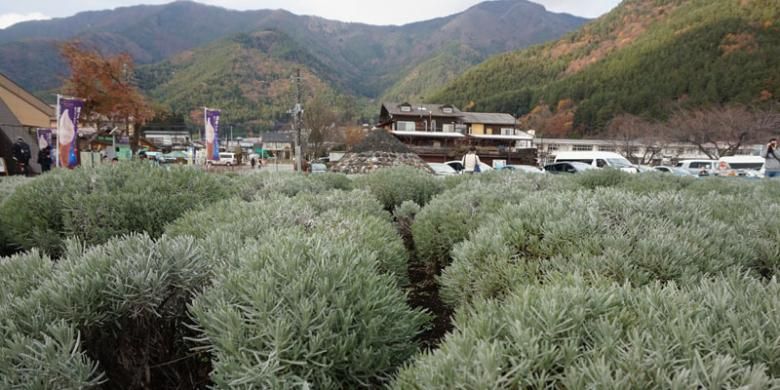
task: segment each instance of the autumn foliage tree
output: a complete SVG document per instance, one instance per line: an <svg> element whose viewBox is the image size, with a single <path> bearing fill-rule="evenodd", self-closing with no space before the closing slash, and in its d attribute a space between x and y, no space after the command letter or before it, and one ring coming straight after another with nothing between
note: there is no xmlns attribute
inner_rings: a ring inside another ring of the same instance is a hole
<svg viewBox="0 0 780 390"><path fill-rule="evenodd" d="M134 65L132 58L126 53L111 56L105 55L96 49L87 47L77 41L70 41L61 45L60 51L70 70L70 76L65 80L64 92L69 95L85 99L82 116L88 121L96 124L99 132L104 124L121 129L127 135L132 125L136 130L154 116L154 111L144 96L132 81ZM131 143L133 151L137 150L141 131L134 131Z"/></svg>
<svg viewBox="0 0 780 390"><path fill-rule="evenodd" d="M304 125L308 131L308 141L311 146L315 157L320 157L322 146L325 141L329 138L328 132L335 128L335 123L337 120L337 114L327 100L319 94L307 102L303 116Z"/></svg>

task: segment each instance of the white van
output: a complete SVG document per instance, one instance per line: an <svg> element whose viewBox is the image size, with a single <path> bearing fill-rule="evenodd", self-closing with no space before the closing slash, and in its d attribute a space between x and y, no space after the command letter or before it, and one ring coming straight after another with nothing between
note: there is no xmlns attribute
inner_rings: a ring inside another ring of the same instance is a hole
<svg viewBox="0 0 780 390"><path fill-rule="evenodd" d="M225 152L219 152L219 160L207 160L207 164L211 165L215 165L232 166L236 165L237 161L235 153Z"/></svg>
<svg viewBox="0 0 780 390"><path fill-rule="evenodd" d="M733 156L723 157L718 160L718 175L721 176L758 177L763 176L765 161L764 157L745 155L743 156Z"/></svg>
<svg viewBox="0 0 780 390"><path fill-rule="evenodd" d="M630 173L639 173L638 169L628 160L620 154L611 152L561 152L556 155L555 163L570 162L578 162L587 164L597 168L608 168L606 167L617 169Z"/></svg>

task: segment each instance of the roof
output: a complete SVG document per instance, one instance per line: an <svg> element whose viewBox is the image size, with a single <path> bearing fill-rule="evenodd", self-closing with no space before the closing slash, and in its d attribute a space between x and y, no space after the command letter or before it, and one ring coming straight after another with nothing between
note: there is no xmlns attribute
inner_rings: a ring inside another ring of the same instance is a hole
<svg viewBox="0 0 780 390"><path fill-rule="evenodd" d="M508 125L513 127L516 123L516 119L512 115L503 113L483 113L467 112L463 112L462 117L465 123L470 124L476 123L485 124Z"/></svg>
<svg viewBox="0 0 780 390"><path fill-rule="evenodd" d="M269 132L262 135L262 141L265 143L292 143L293 138L291 133L287 132Z"/></svg>
<svg viewBox="0 0 780 390"><path fill-rule="evenodd" d="M427 132L405 131L392 131L392 133L398 136L411 137L420 137L443 138L465 138L465 135L460 133L454 132Z"/></svg>
<svg viewBox="0 0 780 390"><path fill-rule="evenodd" d="M49 116L54 117L54 109L35 96L28 92L5 75L0 72L0 86L7 90L34 107L43 112L49 113Z"/></svg>
<svg viewBox="0 0 780 390"><path fill-rule="evenodd" d="M471 134L470 137L477 139L484 139L505 140L532 140L533 138L529 135L487 135Z"/></svg>
<svg viewBox="0 0 780 390"><path fill-rule="evenodd" d="M452 105L442 104L413 104L405 102L403 103L383 103L383 107L390 115L411 116L427 116L450 117L459 117L463 114L458 108ZM410 111L402 111L402 106L406 106L410 107ZM453 112L444 112L444 108L451 108Z"/></svg>

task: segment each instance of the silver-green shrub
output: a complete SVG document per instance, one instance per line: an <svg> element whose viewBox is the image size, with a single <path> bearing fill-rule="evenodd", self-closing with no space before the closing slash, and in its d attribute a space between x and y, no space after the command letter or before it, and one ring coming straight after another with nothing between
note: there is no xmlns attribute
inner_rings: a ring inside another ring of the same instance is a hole
<svg viewBox="0 0 780 390"><path fill-rule="evenodd" d="M319 193L334 190L342 190L347 191L353 189L353 183L346 175L333 173L329 173L313 175L304 175L292 173L264 172L237 176L234 181L241 194L241 197L246 200L251 200L271 194L282 194L286 196L294 196L300 193Z"/></svg>
<svg viewBox="0 0 780 390"><path fill-rule="evenodd" d="M77 242L69 242L61 259L53 267L51 261L34 253L17 258L5 271L17 282L7 284L7 288L15 292L12 299L0 304L4 330L9 328L22 347L39 349L47 354L17 364L44 367L40 359L62 358L63 364L73 365L74 373L96 372L84 355L96 361L113 388L134 388L188 383L192 373L203 369L203 357L192 353L184 338L192 334L186 323L189 318L186 306L193 296L204 288L212 274L211 267L192 238L163 238L156 242L146 235L135 235L112 240L105 244L88 248ZM52 381L67 381L69 374L63 370L48 374ZM74 375L74 379L93 380L102 379L98 374L87 377ZM78 335L69 342L64 335ZM60 367L53 362L52 369Z"/></svg>
<svg viewBox="0 0 780 390"><path fill-rule="evenodd" d="M0 259L0 388L9 389L78 389L95 387L103 381L103 377L98 372L97 365L81 351L81 341L80 336L73 326L63 321L54 321L41 324L43 315L40 311L41 305L30 298L43 282L52 276L53 264L51 260L37 252L32 252Z"/></svg>
<svg viewBox="0 0 780 390"><path fill-rule="evenodd" d="M746 276L734 274L723 278L707 279L688 286L657 283L639 288L616 284L594 283L574 277L543 285L521 285L503 301L480 300L456 314L455 330L436 351L423 353L398 374L393 389L520 389L524 388L607 389L713 389L738 388L767 389L780 387L780 298L780 285L775 278L765 283Z"/></svg>
<svg viewBox="0 0 780 390"><path fill-rule="evenodd" d="M415 245L420 260L426 263L433 272L449 264L450 252L455 244L466 239L470 233L478 229L483 222L498 210L507 205L530 196L543 196L560 192L576 187L571 181L545 175L513 175L498 173L471 175L479 178L467 180L452 190L447 191L433 199L416 217L412 228Z"/></svg>
<svg viewBox="0 0 780 390"><path fill-rule="evenodd" d="M481 297L498 297L509 292L517 285L546 282L550 275L573 273L609 278L618 282L629 282L635 285L673 281L690 284L707 275L744 270L757 277L772 277L780 267L780 204L763 205L757 199L712 194L693 196L678 192L662 192L650 195L641 195L616 189L602 189L594 192L556 193L540 197L522 199L496 213L472 236L453 250L453 263L440 277L442 298L454 307Z"/></svg>
<svg viewBox="0 0 780 390"><path fill-rule="evenodd" d="M41 176L18 188L0 207L0 218L8 227L8 239L25 249L38 248L57 256L66 237L75 237L91 245L103 243L112 237L135 232L143 232L157 238L163 231L165 224L176 219L185 211L229 197L237 193L226 178L208 174L189 168L177 168L165 169L142 163L130 163L114 166L102 166L95 168L83 168L72 171L64 170Z"/></svg>
<svg viewBox="0 0 780 390"><path fill-rule="evenodd" d="M212 352L214 370L211 377L218 388L306 388L331 389L376 386L386 382L395 369L418 350L414 339L427 321L427 315L406 305L405 297L391 276L376 272L376 254L357 240L334 242L324 235L312 234L301 226L269 233L261 241L249 243L238 252L239 264L218 274L212 286L195 300L191 307L197 326L203 330L203 341Z"/></svg>
<svg viewBox="0 0 780 390"><path fill-rule="evenodd" d="M385 168L354 179L356 188L363 188L369 190L383 205L386 210L391 211L405 201L413 201L421 206L427 204L431 198L443 191L443 186L439 179L429 173L422 170L410 167L395 167L391 168Z"/></svg>

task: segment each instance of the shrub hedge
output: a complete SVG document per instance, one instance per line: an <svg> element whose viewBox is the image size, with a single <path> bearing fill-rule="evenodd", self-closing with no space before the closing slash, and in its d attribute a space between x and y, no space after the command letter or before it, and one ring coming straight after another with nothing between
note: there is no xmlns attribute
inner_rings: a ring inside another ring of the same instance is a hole
<svg viewBox="0 0 780 390"><path fill-rule="evenodd" d="M705 388L778 388L780 372L780 285L775 278L765 284L751 277L733 274L723 278L707 279L686 287L656 283L638 289L625 285L586 282L575 277L549 284L519 286L504 302L480 300L456 314L455 330L436 351L424 353L400 372L394 384L394 389L439 389L462 388L489 389L545 388L676 389Z"/></svg>
<svg viewBox="0 0 780 390"><path fill-rule="evenodd" d="M354 180L356 188L364 188L371 192L384 206L387 211L391 211L405 201L412 201L422 206L428 203L431 198L443 191L444 187L439 178L419 169L408 167L394 167L381 169L370 174L359 177Z"/></svg>
<svg viewBox="0 0 780 390"><path fill-rule="evenodd" d="M455 244L467 238L469 234L477 229L491 214L508 204L542 191L557 192L575 187L571 182L543 175L527 175L496 172L488 174L471 175L476 178L466 180L455 188L436 197L416 217L412 228L415 245L419 259L427 264L432 273L449 264L450 252Z"/></svg>
<svg viewBox="0 0 780 390"><path fill-rule="evenodd" d="M258 197L262 197L271 194L282 194L288 196L294 196L300 193L319 193L334 190L341 190L348 191L353 189L353 183L346 175L333 173L328 173L306 176L293 173L284 173L265 172L243 175L237 175L234 179L235 185L238 189L243 199L250 201Z"/></svg>
<svg viewBox="0 0 780 390"><path fill-rule="evenodd" d="M390 276L375 272L376 254L357 241L332 242L326 237L309 233L302 226L270 233L260 242L250 243L239 252L240 263L236 267L218 275L213 286L195 300L191 308L197 323L204 335L202 340L212 350L214 369L212 379L219 388L348 388L376 386L386 382L393 371L417 350L414 339L428 319L427 315L406 306L405 298Z"/></svg>
<svg viewBox="0 0 780 390"><path fill-rule="evenodd" d="M59 255L65 237L75 237L90 245L104 243L111 237L134 232L144 232L156 238L162 233L166 223L174 220L188 210L232 196L236 193L227 178L203 173L193 169L173 167L165 169L142 163L129 163L116 166L101 166L94 169L84 168L72 171L60 170L41 176L18 188L0 207L0 218L8 227L8 240L25 249L38 248L54 255Z"/></svg>
<svg viewBox="0 0 780 390"><path fill-rule="evenodd" d="M37 375L57 383L91 383L108 379L111 388L129 388L187 386L201 386L208 373L207 360L191 352L184 338L190 335L186 305L206 284L211 273L210 268L191 238L164 238L156 243L146 234L113 240L103 245L86 248L79 243L69 242L64 255L53 267L51 261L34 253L8 260L9 277L21 282L9 284L14 297L0 306L5 329L11 329L14 343L8 347L11 351L25 348L42 353L21 357L23 361L1 360L2 370L27 365L33 372L24 375ZM99 368L105 375L98 374L92 361L99 363Z"/></svg>
<svg viewBox="0 0 780 390"><path fill-rule="evenodd" d="M780 268L780 223L774 217L759 225L755 222L780 213L780 204L766 205L754 197L723 196L714 194L693 196L677 192L663 192L652 195L639 195L615 189L602 189L594 192L557 193L535 198L525 198L491 216L486 224L468 240L453 249L453 263L441 275L442 296L450 305L458 306L480 297L496 297L511 291L514 286L529 283L542 283L552 274L577 272L639 285L660 281L667 282L692 283L707 275L742 269L757 277L772 277Z"/></svg>

